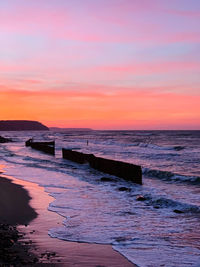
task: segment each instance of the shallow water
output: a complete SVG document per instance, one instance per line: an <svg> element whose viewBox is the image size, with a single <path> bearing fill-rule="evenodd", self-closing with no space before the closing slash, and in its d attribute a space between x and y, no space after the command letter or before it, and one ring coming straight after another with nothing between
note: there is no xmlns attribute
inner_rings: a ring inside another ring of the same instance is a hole
<svg viewBox="0 0 200 267"><path fill-rule="evenodd" d="M56 227L48 230L51 236L66 240L96 243L112 244L113 248L121 253L133 262L141 266L200 266L200 135L200 131L91 131L85 132L2 132L0 135L7 137L12 137L15 142L0 145L0 164L4 164L4 169L8 175L12 175L23 180L34 182L44 187L56 200L49 204L48 209L56 212L64 217L63 227ZM92 169L87 164L81 165L62 159L61 154L61 147L70 148L104 157L142 165L143 169L143 186L137 185L119 178L110 176ZM51 156L24 146L24 141L33 136L37 140L56 139L56 157ZM109 177L113 179L109 182L102 182L100 177ZM138 194L145 196L145 201L137 201ZM119 191L119 187L127 187L129 191Z"/></svg>

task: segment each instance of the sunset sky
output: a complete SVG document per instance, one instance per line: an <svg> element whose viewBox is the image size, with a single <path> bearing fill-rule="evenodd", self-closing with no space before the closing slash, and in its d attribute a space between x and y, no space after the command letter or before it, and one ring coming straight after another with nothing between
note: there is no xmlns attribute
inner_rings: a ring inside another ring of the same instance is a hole
<svg viewBox="0 0 200 267"><path fill-rule="evenodd" d="M15 119L37 120L49 126L68 127L88 127L96 129L200 129L200 0L49 0L0 0L0 120Z"/></svg>

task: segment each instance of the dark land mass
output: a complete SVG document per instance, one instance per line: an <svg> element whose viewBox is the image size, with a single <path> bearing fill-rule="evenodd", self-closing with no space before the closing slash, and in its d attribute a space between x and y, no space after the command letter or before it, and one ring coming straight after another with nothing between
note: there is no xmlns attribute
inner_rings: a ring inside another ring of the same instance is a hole
<svg viewBox="0 0 200 267"><path fill-rule="evenodd" d="M28 205L30 198L26 190L20 186L12 183L11 180L0 177L0 240L0 266L20 266L25 264L30 265L38 261L37 257L33 254L29 252L28 241L26 245L23 241L19 240L23 238L23 234L18 231L16 225L21 224L28 224L31 220L37 216L36 212Z"/></svg>
<svg viewBox="0 0 200 267"><path fill-rule="evenodd" d="M4 120L0 121L0 131L47 131L50 129L41 123L37 121L21 120Z"/></svg>
<svg viewBox="0 0 200 267"><path fill-rule="evenodd" d="M27 265L31 265L37 262L38 262L38 258L33 254L29 252L28 244L26 244L26 245L19 241L19 239L23 237L23 234L18 231L16 227L8 224L2 224L1 222L0 227L0 265L3 266L16 266Z"/></svg>
<svg viewBox="0 0 200 267"><path fill-rule="evenodd" d="M60 266L59 261L60 263L59 255L56 255L56 252L46 251L42 253L37 253L37 247L32 240L27 238L25 233L19 231L15 225L11 225L4 223L0 223L0 266L4 267L15 266L19 267L22 266Z"/></svg>
<svg viewBox="0 0 200 267"><path fill-rule="evenodd" d="M25 233L18 230L17 226L21 224L26 226L38 215L35 211L29 204L30 197L28 193L22 186L12 183L11 180L0 177L0 266L40 266L45 262L45 266L57 266L51 263L57 261L55 252L46 251L43 253L33 253L33 248L36 252L37 248L31 239L27 238Z"/></svg>
<svg viewBox="0 0 200 267"><path fill-rule="evenodd" d="M27 224L37 216L37 214L34 209L32 209L29 205L30 197L25 189L19 185L12 183L11 180L0 177L0 215L1 223L7 223L11 225L23 224Z"/></svg>

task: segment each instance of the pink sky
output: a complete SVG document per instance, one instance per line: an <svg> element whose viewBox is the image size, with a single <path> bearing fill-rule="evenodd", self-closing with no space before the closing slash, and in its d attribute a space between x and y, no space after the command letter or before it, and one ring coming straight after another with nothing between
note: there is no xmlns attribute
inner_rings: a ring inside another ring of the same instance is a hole
<svg viewBox="0 0 200 267"><path fill-rule="evenodd" d="M94 0L68 0L46 1L4 0L0 2L0 41L1 45L0 54L0 119L23 119L38 120L49 126L74 127L88 127L96 129L200 129L200 26L200 2L196 0L176 0L170 1L148 0Z"/></svg>

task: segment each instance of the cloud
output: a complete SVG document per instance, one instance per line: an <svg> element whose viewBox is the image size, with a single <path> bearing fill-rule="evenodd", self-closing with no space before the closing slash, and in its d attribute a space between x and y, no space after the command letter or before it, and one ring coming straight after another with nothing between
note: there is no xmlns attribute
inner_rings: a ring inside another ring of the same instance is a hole
<svg viewBox="0 0 200 267"><path fill-rule="evenodd" d="M200 67L200 62L195 62L185 61L181 62L172 61L164 62L160 62L154 61L156 62L142 62L144 63L137 62L130 64L125 65L125 64L109 66L101 66L94 68L98 71L103 70L101 71L110 72L114 72L119 73L119 75L124 73L130 73L138 75L150 74L155 73L162 73L171 72L173 73L175 71L179 72L184 71L199 71Z"/></svg>
<svg viewBox="0 0 200 267"><path fill-rule="evenodd" d="M69 40L74 40L82 42L111 42L122 42L120 43L133 42L165 43L170 42L195 42L200 40L199 31L191 33L193 24L188 30L176 31L176 27L168 29L171 26L166 23L165 19L170 21L170 17L166 17L166 13L175 14L199 14L200 11L182 11L170 9L170 11L165 11L165 5L159 4L158 1L118 1L85 1L84 4L80 1L76 4L71 3L67 4L59 3L55 5L41 3L39 6L30 4L18 5L10 5L10 8L4 9L0 9L0 26L1 32L17 33L23 35L33 36L39 38L45 37L54 40L58 39ZM156 22L159 18L159 23ZM187 25L190 25L189 20Z"/></svg>

